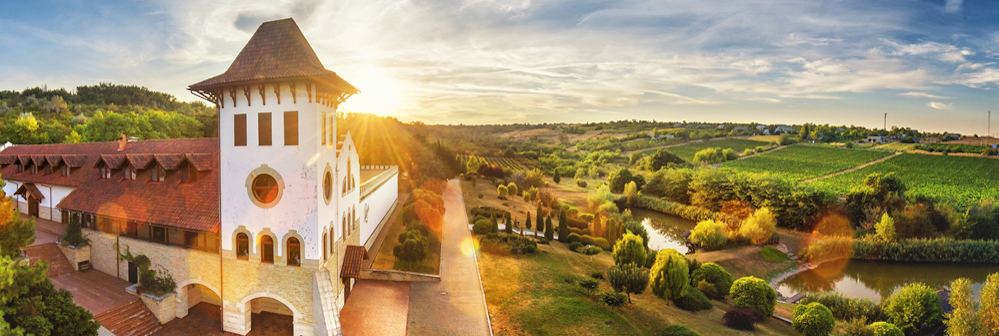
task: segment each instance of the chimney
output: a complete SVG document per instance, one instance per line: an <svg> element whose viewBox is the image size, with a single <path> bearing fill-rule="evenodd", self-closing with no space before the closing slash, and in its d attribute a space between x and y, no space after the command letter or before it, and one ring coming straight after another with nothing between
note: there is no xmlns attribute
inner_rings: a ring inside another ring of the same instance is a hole
<svg viewBox="0 0 999 336"><path fill-rule="evenodd" d="M127 138L125 134L121 133L123 134L120 134L119 146L118 151L123 151L126 147L127 142Z"/></svg>

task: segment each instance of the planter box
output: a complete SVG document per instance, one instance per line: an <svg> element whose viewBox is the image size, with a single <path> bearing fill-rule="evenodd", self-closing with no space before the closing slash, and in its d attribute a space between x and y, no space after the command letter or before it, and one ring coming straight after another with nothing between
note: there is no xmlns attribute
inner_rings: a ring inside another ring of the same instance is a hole
<svg viewBox="0 0 999 336"><path fill-rule="evenodd" d="M139 284L135 284L126 288L126 291L138 296L146 306L158 320L160 324L164 324L176 318L176 293L169 293L159 297L146 293L138 294L137 291Z"/></svg>
<svg viewBox="0 0 999 336"><path fill-rule="evenodd" d="M66 257L75 271L79 271L79 264L82 262L89 262L91 257L91 250L90 246L84 246L80 247L72 246L65 246L58 244L59 248Z"/></svg>

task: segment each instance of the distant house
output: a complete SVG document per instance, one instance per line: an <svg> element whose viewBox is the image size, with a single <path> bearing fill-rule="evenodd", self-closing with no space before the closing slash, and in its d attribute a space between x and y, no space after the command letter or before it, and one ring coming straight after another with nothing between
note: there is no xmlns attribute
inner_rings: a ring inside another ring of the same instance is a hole
<svg viewBox="0 0 999 336"><path fill-rule="evenodd" d="M717 129L724 129L725 127L725 125L719 124L721 125L717 125L716 128Z"/></svg>
<svg viewBox="0 0 999 336"><path fill-rule="evenodd" d="M782 134L789 133L793 132L793 128L789 126L785 125L777 125L775 128L774 134Z"/></svg>
<svg viewBox="0 0 999 336"><path fill-rule="evenodd" d="M663 134L659 135L651 135L651 139L654 140L673 139L675 139L675 135L671 134Z"/></svg>
<svg viewBox="0 0 999 336"><path fill-rule="evenodd" d="M888 137L880 136L869 136L865 139L867 143L879 143L883 144L889 140Z"/></svg>
<svg viewBox="0 0 999 336"><path fill-rule="evenodd" d="M740 126L734 128L734 131L738 131L749 132L749 128L748 127Z"/></svg>
<svg viewBox="0 0 999 336"><path fill-rule="evenodd" d="M961 140L962 138L961 134L945 134L952 140Z"/></svg>

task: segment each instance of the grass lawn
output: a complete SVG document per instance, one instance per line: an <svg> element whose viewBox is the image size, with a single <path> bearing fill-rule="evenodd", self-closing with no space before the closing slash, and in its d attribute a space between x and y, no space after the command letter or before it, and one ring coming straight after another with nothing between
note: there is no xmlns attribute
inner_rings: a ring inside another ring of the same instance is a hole
<svg viewBox="0 0 999 336"><path fill-rule="evenodd" d="M741 160L730 161L723 164L723 167L741 171L756 173L765 172L784 178L792 180L802 180L821 176L837 172L888 156L890 152L855 149L846 149L827 146L808 145L798 144L779 150L767 152Z"/></svg>
<svg viewBox="0 0 999 336"><path fill-rule="evenodd" d="M766 280L796 265L796 261L786 260L778 262L770 262L765 260L760 253L761 248L757 246L744 246L740 247L710 252L697 252L695 255L699 262L714 262L722 267L731 274L735 279L746 276L754 276Z"/></svg>
<svg viewBox="0 0 999 336"><path fill-rule="evenodd" d="M391 221L385 225L389 225L384 241L373 262L371 268L387 270L391 269L421 273L440 275L441 232L432 230L429 231L436 237L436 241L431 241L428 247L428 255L424 260L412 266L397 264L397 260L393 254L394 247L399 244L397 237L405 230L405 224L401 221L402 205L408 196L399 198L399 205L391 215Z"/></svg>
<svg viewBox="0 0 999 336"><path fill-rule="evenodd" d="M539 245L540 250L537 254L522 256L500 256L483 253L478 258L485 293L494 331L499 335L654 335L664 324L677 324L684 325L704 335L796 335L791 326L772 318L758 324L756 333L729 329L722 324L721 315L732 306L714 300L715 309L692 313L677 308L652 294L650 289L639 295L632 295L633 303L618 307L608 307L582 291L576 282L594 271L603 272L614 263L608 251L591 257L569 251L560 243L554 241L551 245ZM601 280L600 291L611 291L606 280Z"/></svg>

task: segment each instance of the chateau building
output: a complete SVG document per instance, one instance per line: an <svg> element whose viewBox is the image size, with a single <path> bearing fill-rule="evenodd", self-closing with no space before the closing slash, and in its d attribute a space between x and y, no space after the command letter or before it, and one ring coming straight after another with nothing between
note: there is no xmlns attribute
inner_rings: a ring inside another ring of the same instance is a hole
<svg viewBox="0 0 999 336"><path fill-rule="evenodd" d="M225 73L189 86L189 90L219 107L219 138L129 141L124 134L118 142L11 146L0 152L0 172L7 183L3 191L15 197L19 212L54 222L80 224L91 245L90 263L95 270L135 283L137 279L136 266L118 256L128 253L147 256L155 268L169 271L178 285L166 313L158 312L160 321L186 317L190 308L202 302L221 306L223 330L243 335L253 329L251 314L263 311L292 316L294 335L340 335L339 315L363 260L398 199L398 168L393 166L362 166L349 132L337 134L336 107L359 90L322 64L296 23L291 18L263 23Z"/></svg>

